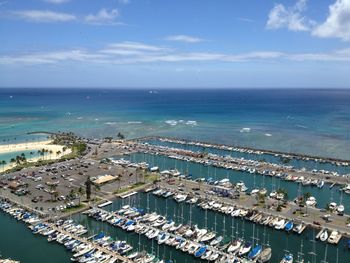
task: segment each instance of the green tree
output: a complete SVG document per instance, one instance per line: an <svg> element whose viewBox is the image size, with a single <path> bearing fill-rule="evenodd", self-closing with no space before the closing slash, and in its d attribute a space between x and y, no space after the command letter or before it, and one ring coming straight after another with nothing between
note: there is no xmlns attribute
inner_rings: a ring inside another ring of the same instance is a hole
<svg viewBox="0 0 350 263"><path fill-rule="evenodd" d="M90 177L91 176L88 176L86 182L85 181L86 192L85 190L86 194L87 200L90 200L91 196L91 191L92 183Z"/></svg>
<svg viewBox="0 0 350 263"><path fill-rule="evenodd" d="M5 165L8 163L4 160L2 160L1 162L3 173L4 171Z"/></svg>
<svg viewBox="0 0 350 263"><path fill-rule="evenodd" d="M83 188L81 187L80 186L77 193L78 193L79 202L79 206L81 203L81 196L83 196L84 192Z"/></svg>
<svg viewBox="0 0 350 263"><path fill-rule="evenodd" d="M53 199L54 196L56 201L57 198L58 196L57 190L56 192L57 185L53 184L50 184L49 189L50 187L50 191L51 201L54 201L54 197ZM54 194L57 193L57 196Z"/></svg>

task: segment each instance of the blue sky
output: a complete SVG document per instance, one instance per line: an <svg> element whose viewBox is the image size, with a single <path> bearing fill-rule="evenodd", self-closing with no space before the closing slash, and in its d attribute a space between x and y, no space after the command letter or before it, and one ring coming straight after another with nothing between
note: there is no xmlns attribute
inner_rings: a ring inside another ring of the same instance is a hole
<svg viewBox="0 0 350 263"><path fill-rule="evenodd" d="M0 87L209 87L350 87L350 0L175 0L13 0L0 0Z"/></svg>

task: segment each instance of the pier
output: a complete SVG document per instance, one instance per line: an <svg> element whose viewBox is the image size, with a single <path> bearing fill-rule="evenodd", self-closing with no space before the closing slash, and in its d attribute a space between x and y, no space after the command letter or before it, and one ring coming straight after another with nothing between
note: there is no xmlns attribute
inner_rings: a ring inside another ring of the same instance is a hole
<svg viewBox="0 0 350 263"><path fill-rule="evenodd" d="M117 259L119 261L117 262L126 263L132 263L134 262L130 260L126 257L122 256L119 254L109 250L94 243L90 241L89 242L89 238L86 238L72 234L73 233L68 232L61 228L56 226L55 224L49 224L49 226L50 228L55 230L60 233L70 236L70 237L83 243L87 243L91 245L94 248L100 251Z"/></svg>

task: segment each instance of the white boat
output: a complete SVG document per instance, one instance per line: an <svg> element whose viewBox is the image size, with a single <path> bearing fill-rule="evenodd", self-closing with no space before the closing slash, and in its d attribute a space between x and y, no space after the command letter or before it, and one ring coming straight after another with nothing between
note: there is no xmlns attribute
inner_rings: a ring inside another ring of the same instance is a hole
<svg viewBox="0 0 350 263"><path fill-rule="evenodd" d="M328 234L327 230L324 230L320 236L320 240L324 242L325 241L328 239Z"/></svg>
<svg viewBox="0 0 350 263"><path fill-rule="evenodd" d="M169 221L165 224L162 226L162 230L165 231L169 229L175 225L175 222L171 220L172 221Z"/></svg>
<svg viewBox="0 0 350 263"><path fill-rule="evenodd" d="M239 250L238 255L240 256L244 256L246 254L251 250L252 244L251 242L246 242L244 245L243 244Z"/></svg>
<svg viewBox="0 0 350 263"><path fill-rule="evenodd" d="M243 242L239 239L235 239L237 240L232 241L227 250L228 253L234 253L241 247L242 243Z"/></svg>
<svg viewBox="0 0 350 263"><path fill-rule="evenodd" d="M327 243L334 244L337 242L337 241L339 233L336 231L332 231L327 241L329 242Z"/></svg>
<svg viewBox="0 0 350 263"><path fill-rule="evenodd" d="M343 214L345 209L344 206L345 205L340 205L337 207L337 211L339 214Z"/></svg>
<svg viewBox="0 0 350 263"><path fill-rule="evenodd" d="M257 261L260 263L264 263L268 262L271 258L272 254L272 251L270 247L269 247L265 249L264 249L261 253Z"/></svg>
<svg viewBox="0 0 350 263"><path fill-rule="evenodd" d="M258 194L260 190L256 188L252 190L250 194L253 195L254 195Z"/></svg>
<svg viewBox="0 0 350 263"><path fill-rule="evenodd" d="M285 219L280 219L282 220L277 221L275 225L275 229L279 230L283 229L286 222L285 223Z"/></svg>
<svg viewBox="0 0 350 263"><path fill-rule="evenodd" d="M316 206L317 202L315 197L312 196L308 198L306 202L306 205L309 206Z"/></svg>
<svg viewBox="0 0 350 263"><path fill-rule="evenodd" d="M206 234L201 237L200 240L202 242L207 242L213 239L213 237L214 239L216 235L215 232L210 232Z"/></svg>
<svg viewBox="0 0 350 263"><path fill-rule="evenodd" d="M187 197L187 195L185 194L177 194L174 198L176 202L180 203L181 202L185 201Z"/></svg>
<svg viewBox="0 0 350 263"><path fill-rule="evenodd" d="M240 214L241 210L239 209L237 209L235 210L231 213L232 218L233 217L238 217Z"/></svg>
<svg viewBox="0 0 350 263"><path fill-rule="evenodd" d="M323 188L324 184L324 181L322 180L320 180L317 185L318 188Z"/></svg>

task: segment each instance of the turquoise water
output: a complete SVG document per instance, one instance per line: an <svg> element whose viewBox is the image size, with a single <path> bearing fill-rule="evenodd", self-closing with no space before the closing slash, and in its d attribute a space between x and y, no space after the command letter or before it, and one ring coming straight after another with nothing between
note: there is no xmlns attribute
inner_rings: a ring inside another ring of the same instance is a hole
<svg viewBox="0 0 350 263"><path fill-rule="evenodd" d="M228 177L232 183L243 181L248 188L248 192L254 188L254 182L256 187L265 187L269 192L282 188L286 189L288 193L288 198L292 200L298 196L299 184L290 181L286 181L279 178L266 176L256 175L246 172L223 169L196 163L183 161L174 159L164 156L139 153L129 155L129 160L133 162L142 162L144 161L150 164L150 166L158 166L161 170L178 169L181 173L185 174L187 173L192 174L193 178L212 178L215 180L220 180ZM330 189L328 184L326 184L322 189L310 186L302 186L300 194L303 194L308 192L317 199L317 207L321 208L325 208L326 206L331 200L339 204L342 196L342 202L345 208L345 213L349 213L350 209L350 194L344 194L339 190L339 186L335 186Z"/></svg>
<svg viewBox="0 0 350 263"><path fill-rule="evenodd" d="M69 89L0 89L0 141L10 139L25 140L27 131L72 131L85 136L115 136L120 131L129 138L147 135L164 135L231 144L291 152L299 152L350 159L350 139L349 135L350 125L350 90L309 90L305 89L257 90L252 89L220 90L161 90L157 93L150 93L146 90ZM242 128L251 128L249 133L240 132Z"/></svg>
<svg viewBox="0 0 350 263"><path fill-rule="evenodd" d="M14 219L8 215L0 211L0 253L3 258L11 258L15 260L18 260L23 263L57 263L70 262L70 254L61 246L56 243L48 243L44 237L33 235L26 225Z"/></svg>
<svg viewBox="0 0 350 263"><path fill-rule="evenodd" d="M0 153L0 161L4 160L8 165L10 162L11 158L16 158L16 156L21 155L23 153L24 153L26 158L28 159L36 157L38 157L38 155L37 150L22 150L24 151L20 151L5 153ZM32 152L34 154L29 154Z"/></svg>
<svg viewBox="0 0 350 263"><path fill-rule="evenodd" d="M192 211L191 215L192 221L200 227L207 227L208 229L215 230L215 220L216 222L216 230L219 235L224 235L229 241L232 236L232 227L234 225L233 236L244 237L245 240L252 240L253 232L253 224L247 221L240 219L234 219L230 216L225 216L221 214L210 211L206 212L195 205L191 205L184 203L178 204L172 199L159 198L150 193L141 193L126 199L120 199L113 202L115 203L105 208L108 210L116 210L127 204L147 209L148 203L150 211L154 211L173 219L178 223L190 223L190 210ZM273 252L271 262L279 262L285 253L285 248L296 256L300 249L301 239L303 242L305 257L305 262L311 260L311 256L307 253L313 250L313 243L309 241L315 236L313 230L305 230L302 235L297 235L292 233L288 234L285 232L263 227L259 225L255 225L255 231L254 238L258 237L260 245L269 242ZM337 249L338 250L339 262L348 262L350 259L350 251L345 248L345 240L343 240L336 246L331 246L321 242L315 242L317 257L315 262L319 262L324 259L324 253L326 245L328 251L326 260L330 263L336 262ZM106 223L103 224L99 223L98 230L104 231L113 236L123 237L137 249L139 239L137 234L130 234L118 228L113 227ZM160 257L171 258L177 262L197 262L193 257L166 246L160 245L159 252ZM94 227L98 224L92 219L88 218L84 215L80 215L74 218L85 225ZM151 252L152 250L152 242L146 238L141 240L143 248ZM154 241L153 250L158 256L158 247Z"/></svg>
<svg viewBox="0 0 350 263"><path fill-rule="evenodd" d="M228 240L233 237L242 237L246 240L251 240L253 233L253 224L249 222L216 213L209 211L207 213L196 206L183 203L179 205L171 199L158 198L151 194L140 193L127 199L120 199L115 201L105 209L115 211L125 204L133 205L147 209L148 203L150 211L156 211L161 214L166 215L179 223L189 223L191 218L199 227L203 227L207 226L208 229L216 230L220 235L224 235ZM3 257L9 257L27 263L42 263L53 262L57 263L70 262L70 258L71 254L66 251L64 247L55 243L48 243L44 237L33 235L29 229L22 223L1 212L0 215L1 235L0 244L0 250ZM134 246L134 250L146 250L155 254L160 258L172 259L176 262L201 262L193 257L171 248L158 244L147 239L134 233L128 233L116 227L113 227L106 223L97 222L81 214L71 217L76 221L88 227L89 231L88 236L102 231L115 239L121 240L125 240L130 244ZM290 234L256 225L254 236L259 238L258 242L261 244L269 243L273 250L273 254L271 262L279 262L283 255L285 248L295 255L300 249L301 240L303 240L305 259L311 261L311 256L307 253L313 250L313 243L309 241L312 240L315 234L312 230L306 230L302 235ZM321 242L315 242L317 257L315 262L320 262L324 257L325 248L327 245L327 259L329 263L336 262L336 256L338 252L339 262L348 262L350 259L350 251L345 248L345 241L343 238L337 246L331 246ZM232 232L232 225L234 229Z"/></svg>

